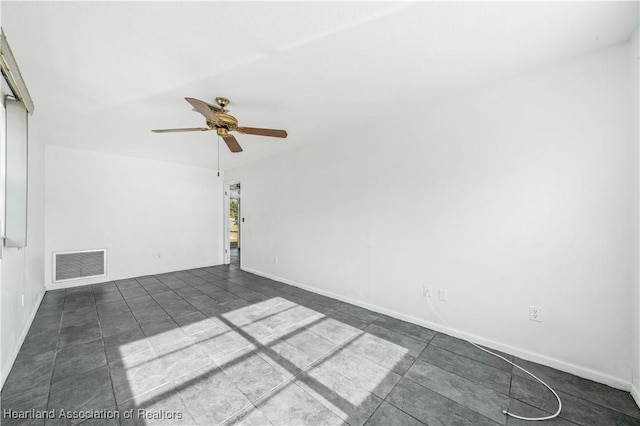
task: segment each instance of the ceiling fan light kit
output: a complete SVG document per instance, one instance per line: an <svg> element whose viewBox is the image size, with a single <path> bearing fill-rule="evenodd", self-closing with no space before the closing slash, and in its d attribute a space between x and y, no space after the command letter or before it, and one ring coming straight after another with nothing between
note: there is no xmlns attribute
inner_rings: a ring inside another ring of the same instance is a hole
<svg viewBox="0 0 640 426"><path fill-rule="evenodd" d="M245 134L265 136L283 138L287 138L287 132L283 130L243 127L238 126L238 121L234 116L230 115L226 109L230 102L227 98L219 97L215 98L217 106L209 104L203 101L193 98L186 97L185 100L192 105L194 109L205 117L207 127L191 128L157 129L151 131L158 133L201 131L206 131L215 130L217 134L224 140L231 152L241 152L242 148L234 137L228 132L237 132Z"/></svg>

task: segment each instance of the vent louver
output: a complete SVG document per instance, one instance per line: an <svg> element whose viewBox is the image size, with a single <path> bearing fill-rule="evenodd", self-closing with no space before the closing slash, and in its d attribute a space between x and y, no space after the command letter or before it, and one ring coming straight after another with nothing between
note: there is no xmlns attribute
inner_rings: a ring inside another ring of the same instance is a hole
<svg viewBox="0 0 640 426"><path fill-rule="evenodd" d="M54 253L54 268L53 273L55 282L102 276L106 276L106 249L92 250L71 252L59 253Z"/></svg>

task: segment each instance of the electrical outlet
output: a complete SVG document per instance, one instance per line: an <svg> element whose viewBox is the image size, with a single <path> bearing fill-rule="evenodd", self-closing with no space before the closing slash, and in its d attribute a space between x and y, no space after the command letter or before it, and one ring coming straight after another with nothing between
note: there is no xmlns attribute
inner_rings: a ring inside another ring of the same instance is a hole
<svg viewBox="0 0 640 426"><path fill-rule="evenodd" d="M277 264L279 263L279 260L277 256L274 256L274 263Z"/></svg>
<svg viewBox="0 0 640 426"><path fill-rule="evenodd" d="M423 285L423 297L427 297L430 298L431 296L431 287L426 285Z"/></svg>
<svg viewBox="0 0 640 426"><path fill-rule="evenodd" d="M529 318L531 321L542 322L542 308L537 306L530 306L529 309Z"/></svg>
<svg viewBox="0 0 640 426"><path fill-rule="evenodd" d="M22 294L21 297L21 306L24 307L24 294Z"/></svg>
<svg viewBox="0 0 640 426"><path fill-rule="evenodd" d="M157 252L156 256L157 260L160 260L161 256L161 253L159 252Z"/></svg>
<svg viewBox="0 0 640 426"><path fill-rule="evenodd" d="M448 299L448 294L446 289L439 289L438 294L440 302L441 301L447 301Z"/></svg>

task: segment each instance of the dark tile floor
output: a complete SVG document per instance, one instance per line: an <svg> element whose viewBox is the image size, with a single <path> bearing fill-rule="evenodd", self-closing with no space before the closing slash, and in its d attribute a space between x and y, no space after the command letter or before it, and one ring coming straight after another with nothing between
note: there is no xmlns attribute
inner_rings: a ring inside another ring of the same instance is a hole
<svg viewBox="0 0 640 426"><path fill-rule="evenodd" d="M240 250L237 246L233 247L233 245L230 249L230 261L231 265L237 266L240 267Z"/></svg>
<svg viewBox="0 0 640 426"><path fill-rule="evenodd" d="M521 425L501 413L506 408L524 415L544 415L555 410L557 402L547 390L501 360L485 354L464 341L355 306L241 271L236 265L181 271L47 293L2 392L2 425L25 424L128 424L361 425ZM565 404L560 418L546 423L550 425L640 425L640 411L628 393L529 362L519 361L557 389ZM43 420L32 417L53 410L54 417ZM25 420L8 418L21 412L32 416ZM69 416L80 418L61 418L61 410Z"/></svg>

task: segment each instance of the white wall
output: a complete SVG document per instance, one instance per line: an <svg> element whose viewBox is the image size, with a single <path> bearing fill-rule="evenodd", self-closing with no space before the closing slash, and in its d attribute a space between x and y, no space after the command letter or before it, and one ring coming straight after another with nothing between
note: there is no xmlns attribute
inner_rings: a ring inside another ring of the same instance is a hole
<svg viewBox="0 0 640 426"><path fill-rule="evenodd" d="M0 241L0 388L3 386L36 312L44 292L43 274L44 224L44 150L43 141L31 137L29 141L28 164L28 186L27 247L23 249L5 249ZM5 118L4 103L0 102L0 221L4 221L5 153ZM6 87L3 85L0 91L0 98L4 98ZM30 123L37 119L37 115L30 118ZM24 304L21 303L24 295Z"/></svg>
<svg viewBox="0 0 640 426"><path fill-rule="evenodd" d="M44 204L44 145L41 141L31 137L29 141L29 153L27 239L27 247L23 249L2 249L2 264L0 279L0 305L0 343L1 387L8 375L44 293ZM4 177L4 131L0 131L2 157L0 176ZM0 107L1 120L0 129L4 129L4 108ZM0 188L4 188L4 178L0 182ZM35 115L30 120L38 120ZM24 294L24 307L21 299Z"/></svg>
<svg viewBox="0 0 640 426"><path fill-rule="evenodd" d="M382 106L378 127L354 129L354 134L335 134L335 139L227 172L226 181L241 180L243 209L243 268L294 283L440 329L422 297L422 285L448 290L449 302L433 302L452 326L493 347L626 389L631 379L632 258L633 206L637 199L632 140L632 119L629 113L629 46L622 45L435 103L425 96L425 108L409 111L397 104L395 114ZM529 304L543 307L543 323L528 321Z"/></svg>
<svg viewBox="0 0 640 426"><path fill-rule="evenodd" d="M59 288L190 268L222 264L222 177L218 177L215 170L186 166L47 145L46 150L46 220L45 277L47 288ZM52 282L52 252L107 248L107 277L57 283Z"/></svg>

